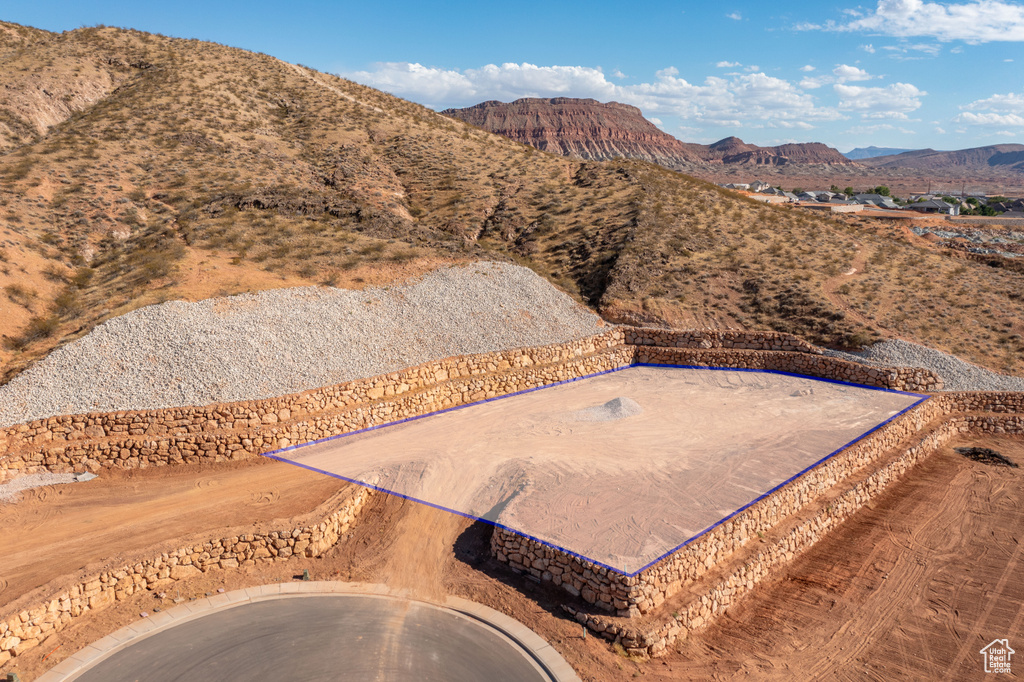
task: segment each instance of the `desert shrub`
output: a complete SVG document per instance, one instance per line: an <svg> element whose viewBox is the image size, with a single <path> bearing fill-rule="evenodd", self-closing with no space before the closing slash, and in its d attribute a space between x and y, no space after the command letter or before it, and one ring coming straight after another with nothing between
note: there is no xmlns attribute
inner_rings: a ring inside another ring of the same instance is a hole
<svg viewBox="0 0 1024 682"><path fill-rule="evenodd" d="M50 306L51 313L56 316L62 318L74 318L80 316L83 312L83 306L78 291L74 288L68 287L59 294L53 301Z"/></svg>
<svg viewBox="0 0 1024 682"><path fill-rule="evenodd" d="M59 327L60 322L57 316L53 315L32 317L20 336L4 338L4 346L10 350L21 350L34 341L49 338L54 335Z"/></svg>
<svg viewBox="0 0 1024 682"><path fill-rule="evenodd" d="M42 272L43 276L47 279L54 282L67 282L67 272L62 268L54 264L49 264Z"/></svg>
<svg viewBox="0 0 1024 682"><path fill-rule="evenodd" d="M13 283L5 286L4 290L10 301L27 308L30 306L32 300L38 296L36 291L18 283Z"/></svg>
<svg viewBox="0 0 1024 682"><path fill-rule="evenodd" d="M82 267L77 270L70 280L71 284L72 284L80 289L86 288L92 280L95 274L95 270L88 267Z"/></svg>

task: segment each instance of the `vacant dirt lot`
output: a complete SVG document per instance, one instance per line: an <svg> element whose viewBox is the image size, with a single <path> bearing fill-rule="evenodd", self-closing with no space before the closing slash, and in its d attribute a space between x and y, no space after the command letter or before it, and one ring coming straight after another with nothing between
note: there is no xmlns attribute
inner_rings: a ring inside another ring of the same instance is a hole
<svg viewBox="0 0 1024 682"><path fill-rule="evenodd" d="M746 675L759 679L982 679L980 649L992 639L1008 637L1012 645L1024 640L1024 581L1019 580L1024 532L1024 471L972 462L945 447L838 530L716 624L679 645L678 652L650 661L633 661L618 655L599 637L581 638L581 628L560 611L564 595L513 575L488 557L489 527L392 497L380 495L370 502L354 532L322 559L304 559L250 571L212 572L186 585L182 597L294 578L307 567L315 578L389 583L424 599L447 592L479 601L521 620L550 641L586 680L646 678L653 680L728 679ZM102 481L90 503L83 496L87 486L48 489L16 513L26 522L35 510L35 531L21 533L13 543L5 532L0 556L14 546L40 576L58 575L86 563L78 551L97 557L170 539L188 530L215 529L258 511L263 519L309 510L337 487L293 467L262 465L173 472L152 470ZM169 602L147 594L117 605L54 636L0 671L18 671L26 681L91 641ZM991 447L1024 465L1024 438L1003 436L952 444ZM99 511L117 502L123 504L119 513L96 511L106 531L87 542L78 538L88 523L90 505ZM218 481L220 506L203 508L189 492L205 481ZM245 495L261 492L276 484L279 496L260 507ZM16 594L12 586L38 584L21 577L1 595L5 603ZM0 507L5 531L16 512ZM80 549L68 552L67 543L81 541ZM0 567L7 577L10 563Z"/></svg>
<svg viewBox="0 0 1024 682"><path fill-rule="evenodd" d="M917 395L875 390L773 373L683 368L635 367L617 371L289 451L276 456L353 480L374 483L387 490L492 521L629 574L693 538L723 518L921 399ZM618 418L599 412L607 402L622 398L632 400L638 413Z"/></svg>

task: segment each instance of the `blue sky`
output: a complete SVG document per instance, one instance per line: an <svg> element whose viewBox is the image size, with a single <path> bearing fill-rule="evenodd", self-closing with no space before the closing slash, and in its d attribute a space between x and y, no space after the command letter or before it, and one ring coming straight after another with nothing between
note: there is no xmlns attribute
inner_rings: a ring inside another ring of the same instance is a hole
<svg viewBox="0 0 1024 682"><path fill-rule="evenodd" d="M116 25L181 37L206 39L268 54L344 76L437 109L495 99L506 101L526 96L575 96L634 104L666 131L685 141L710 142L732 134L761 145L820 140L843 151L859 146L954 149L1004 142L1024 143L1024 3L1007 0L940 2L884 0L858 5L851 2L727 3L632 2L545 3L303 2L182 2L162 3L29 0L0 0L1 19L57 31L98 24Z"/></svg>

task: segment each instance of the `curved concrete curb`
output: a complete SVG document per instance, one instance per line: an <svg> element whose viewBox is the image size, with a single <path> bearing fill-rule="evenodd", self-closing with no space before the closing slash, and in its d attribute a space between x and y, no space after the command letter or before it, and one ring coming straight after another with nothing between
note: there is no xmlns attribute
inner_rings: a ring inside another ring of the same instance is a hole
<svg viewBox="0 0 1024 682"><path fill-rule="evenodd" d="M270 584L237 590L187 602L135 622L83 648L38 678L37 682L63 682L73 680L87 669L137 641L186 622L207 616L214 612L246 604L275 599L346 594L418 600L411 598L407 593L393 590L384 585L325 581ZM481 604L455 597L449 597L444 604L438 605L485 624L520 648L524 657L529 658L553 682L581 682L571 667L550 644L520 622Z"/></svg>

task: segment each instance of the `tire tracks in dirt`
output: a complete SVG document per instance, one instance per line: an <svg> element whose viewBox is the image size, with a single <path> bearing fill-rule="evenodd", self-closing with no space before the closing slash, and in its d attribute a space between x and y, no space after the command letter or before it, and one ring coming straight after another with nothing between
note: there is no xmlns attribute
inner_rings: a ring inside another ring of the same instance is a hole
<svg viewBox="0 0 1024 682"><path fill-rule="evenodd" d="M1017 437L969 437L949 444L820 542L771 583L755 589L755 595L703 632L694 634L664 661L685 679L706 677L708 669L724 671L733 678L748 674L759 679L836 679L840 680L965 679L981 674L980 649L993 638L1020 639L1024 634L1024 583L1017 579L1024 563L1024 504L1021 471L968 462L950 448L961 445L992 447L1016 460L1024 461L1024 439Z"/></svg>

